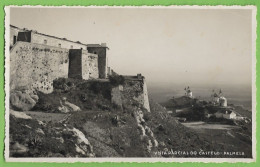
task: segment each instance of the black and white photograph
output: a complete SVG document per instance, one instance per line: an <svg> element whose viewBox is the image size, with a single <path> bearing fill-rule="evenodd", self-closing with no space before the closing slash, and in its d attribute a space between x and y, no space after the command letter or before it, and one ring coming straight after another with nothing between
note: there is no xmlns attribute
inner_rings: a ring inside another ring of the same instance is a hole
<svg viewBox="0 0 260 167"><path fill-rule="evenodd" d="M17 6L5 7L5 92L6 116L5 157L7 161L18 162L165 162L196 162L251 162L255 160L255 68L256 8L252 6L163 6L119 7L99 7L95 6L85 7Z"/></svg>

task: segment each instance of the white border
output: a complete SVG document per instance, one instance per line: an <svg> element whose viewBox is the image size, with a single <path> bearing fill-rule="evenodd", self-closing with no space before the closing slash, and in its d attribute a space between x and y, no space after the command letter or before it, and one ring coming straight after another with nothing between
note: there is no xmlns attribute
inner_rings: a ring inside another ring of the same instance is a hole
<svg viewBox="0 0 260 167"><path fill-rule="evenodd" d="M5 100L5 120L6 124L5 131L5 150L4 154L6 162L67 162L71 163L78 162L202 162L207 163L214 162L218 163L227 162L233 163L238 162L246 162L248 163L256 161L256 83L255 85L256 79L256 28L257 24L256 17L256 6L249 5L247 6L220 6L222 5L214 6L200 6L196 5L192 6L187 5L183 6L120 6L90 6L86 7L78 6L39 6L41 5L33 6L15 6L6 6L5 9L5 72L5 92L9 92L9 87L10 79L9 81L10 67L9 39L10 31L10 7L35 8L147 8L151 8L156 9L160 8L167 9L252 9L252 152L253 158L120 158L116 157L112 158L10 158L9 155L9 93L6 93Z"/></svg>

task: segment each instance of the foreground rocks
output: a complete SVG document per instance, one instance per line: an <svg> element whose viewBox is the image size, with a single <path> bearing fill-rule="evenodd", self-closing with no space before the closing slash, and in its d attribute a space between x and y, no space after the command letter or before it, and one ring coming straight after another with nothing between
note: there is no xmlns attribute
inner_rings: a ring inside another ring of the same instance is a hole
<svg viewBox="0 0 260 167"><path fill-rule="evenodd" d="M23 91L15 90L10 93L10 106L15 109L21 111L27 111L32 109L36 104L38 100L38 96L32 93L33 92L29 92Z"/></svg>
<svg viewBox="0 0 260 167"><path fill-rule="evenodd" d="M10 113L10 157L96 157L93 151L93 147L83 132L76 128L65 124L59 123L54 124L46 123L42 123L42 122L32 118L28 115L24 114L26 113L11 110Z"/></svg>
<svg viewBox="0 0 260 167"><path fill-rule="evenodd" d="M82 110L77 106L76 105L69 102L68 102L66 97L63 97L60 101L60 106L58 108L59 111L63 113L76 112Z"/></svg>

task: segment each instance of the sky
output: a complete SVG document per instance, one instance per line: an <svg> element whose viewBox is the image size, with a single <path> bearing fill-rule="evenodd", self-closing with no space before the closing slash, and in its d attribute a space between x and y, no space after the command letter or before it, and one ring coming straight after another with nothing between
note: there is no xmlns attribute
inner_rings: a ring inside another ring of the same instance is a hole
<svg viewBox="0 0 260 167"><path fill-rule="evenodd" d="M120 74L133 75L140 73L144 75L149 85L155 85L159 86L175 84L186 85L217 85L219 84L232 86L237 85L250 86L252 74L252 11L248 9L187 9L157 8L47 8L30 8L12 7L10 11L10 23L15 26L36 30L41 33L62 37L72 40L88 44L93 43L106 43L109 48L108 52L109 66L115 71Z"/></svg>

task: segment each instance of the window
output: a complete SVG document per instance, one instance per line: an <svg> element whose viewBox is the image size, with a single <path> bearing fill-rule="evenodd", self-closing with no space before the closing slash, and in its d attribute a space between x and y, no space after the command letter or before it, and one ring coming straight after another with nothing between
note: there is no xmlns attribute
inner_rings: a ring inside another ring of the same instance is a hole
<svg viewBox="0 0 260 167"><path fill-rule="evenodd" d="M61 44L59 42L58 46L61 48Z"/></svg>
<svg viewBox="0 0 260 167"><path fill-rule="evenodd" d="M70 48L73 49L73 45L72 44Z"/></svg>
<svg viewBox="0 0 260 167"><path fill-rule="evenodd" d="M44 44L47 44L47 40L44 40Z"/></svg>
<svg viewBox="0 0 260 167"><path fill-rule="evenodd" d="M16 43L17 39L17 37L15 36L13 36L13 45Z"/></svg>

